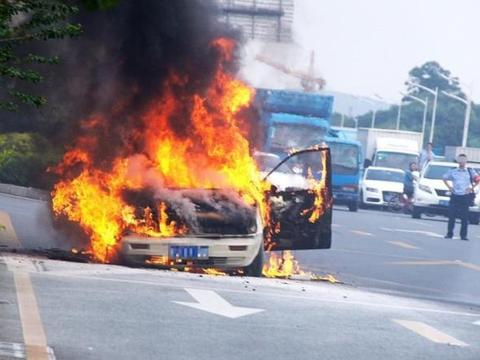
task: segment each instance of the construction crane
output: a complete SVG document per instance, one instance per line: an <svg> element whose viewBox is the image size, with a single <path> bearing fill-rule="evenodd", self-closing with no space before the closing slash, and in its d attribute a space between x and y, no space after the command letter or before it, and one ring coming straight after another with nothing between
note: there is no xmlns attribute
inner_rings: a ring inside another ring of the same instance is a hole
<svg viewBox="0 0 480 360"><path fill-rule="evenodd" d="M305 92L312 92L320 90L324 87L326 83L324 79L320 77L316 77L314 68L315 60L315 55L314 51L311 51L310 58L310 63L307 72L304 72L291 69L287 66L276 62L263 55L257 55L256 60L266 64L284 73L294 77L300 79L301 85Z"/></svg>

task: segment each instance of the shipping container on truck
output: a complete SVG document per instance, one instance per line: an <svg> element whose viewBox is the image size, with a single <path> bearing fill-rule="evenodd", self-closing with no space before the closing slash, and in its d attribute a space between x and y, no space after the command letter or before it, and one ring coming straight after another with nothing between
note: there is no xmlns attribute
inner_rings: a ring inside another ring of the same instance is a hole
<svg viewBox="0 0 480 360"><path fill-rule="evenodd" d="M421 150L421 146L423 137L421 132L406 131L400 130L365 128L359 128L357 132L357 139L362 145L364 157L368 163L364 164L384 167L397 168L403 170L407 170L410 163L414 161L418 161L418 156Z"/></svg>
<svg viewBox="0 0 480 360"><path fill-rule="evenodd" d="M475 163L480 164L480 148L471 147L451 146L445 146L445 160L450 161L456 161L458 155L462 154L466 155L469 163Z"/></svg>
<svg viewBox="0 0 480 360"><path fill-rule="evenodd" d="M350 211L357 211L359 202L359 184L361 176L363 161L361 146L359 142L337 137L330 127L330 120L334 101L333 97L319 94L285 90L257 89L255 103L264 127L264 138L262 151L284 156L293 149L302 149L325 142L329 145L332 157L332 183L334 199L337 204L347 205Z"/></svg>

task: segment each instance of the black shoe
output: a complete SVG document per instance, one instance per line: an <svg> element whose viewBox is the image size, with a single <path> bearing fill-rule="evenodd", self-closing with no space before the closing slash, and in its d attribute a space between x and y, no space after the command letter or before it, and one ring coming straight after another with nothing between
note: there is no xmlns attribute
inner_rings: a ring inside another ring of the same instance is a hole
<svg viewBox="0 0 480 360"><path fill-rule="evenodd" d="M466 237L461 237L461 241L462 240L468 241L468 238Z"/></svg>
<svg viewBox="0 0 480 360"><path fill-rule="evenodd" d="M447 236L446 234L444 238L447 239L452 239L453 237L453 235L449 234L447 234Z"/></svg>

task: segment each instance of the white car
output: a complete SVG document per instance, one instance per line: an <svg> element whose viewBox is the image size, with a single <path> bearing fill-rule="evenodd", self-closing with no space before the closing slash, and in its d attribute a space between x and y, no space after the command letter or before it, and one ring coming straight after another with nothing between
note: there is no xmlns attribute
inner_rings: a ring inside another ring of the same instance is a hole
<svg viewBox="0 0 480 360"><path fill-rule="evenodd" d="M421 218L422 213L432 215L440 215L447 216L450 197L451 195L443 181L444 174L450 169L456 168L459 164L452 162L442 162L434 161L427 164L422 171L418 182L415 188L415 192L412 215L413 218ZM470 207L469 212L469 222L477 225L480 221L480 196L476 188L477 194L475 201L475 206Z"/></svg>
<svg viewBox="0 0 480 360"><path fill-rule="evenodd" d="M326 201L325 213L313 224L306 215L314 206L315 196L304 177L292 169L303 166L310 167L314 158L318 163L313 166L322 166L320 152L325 151L327 155L327 169L330 169L329 150L324 148L303 150L289 156L287 161L277 168L268 178L273 187L267 195L270 205L270 218L278 227L268 234L257 206L245 204L238 194L229 189L178 189L169 191L170 197L168 218L188 224L186 233L163 237L142 235L133 232L127 233L121 238L121 254L124 262L142 264L147 263L170 268L194 267L199 268L213 268L224 270L243 269L246 276L261 276L264 258L264 244L271 241L274 250L299 249L325 249L331 247L331 209L330 202ZM330 174L328 170L326 196L331 200ZM264 165L259 161L262 173L271 173L272 166ZM263 160L268 159L278 163L278 157L262 153ZM144 204L152 209L156 209L155 205Z"/></svg>
<svg viewBox="0 0 480 360"><path fill-rule="evenodd" d="M405 172L399 169L369 166L365 171L362 183L361 198L362 206L386 206L391 199L396 196L402 196L403 193Z"/></svg>

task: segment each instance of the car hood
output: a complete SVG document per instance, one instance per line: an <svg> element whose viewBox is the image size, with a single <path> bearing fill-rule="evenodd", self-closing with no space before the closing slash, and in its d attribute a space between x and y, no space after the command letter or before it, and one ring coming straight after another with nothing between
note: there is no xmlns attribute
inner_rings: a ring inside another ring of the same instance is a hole
<svg viewBox="0 0 480 360"><path fill-rule="evenodd" d="M386 181L372 180L364 180L363 182L363 186L364 188L369 187L375 188L380 190L381 191L403 192L403 183Z"/></svg>
<svg viewBox="0 0 480 360"><path fill-rule="evenodd" d="M430 187L431 188L441 190L448 190L448 188L443 181L444 180L436 179L431 179L421 178L419 182L419 184L425 185Z"/></svg>

